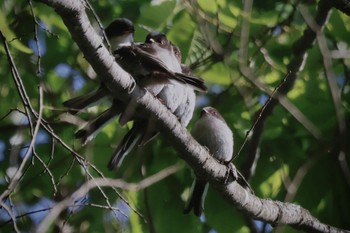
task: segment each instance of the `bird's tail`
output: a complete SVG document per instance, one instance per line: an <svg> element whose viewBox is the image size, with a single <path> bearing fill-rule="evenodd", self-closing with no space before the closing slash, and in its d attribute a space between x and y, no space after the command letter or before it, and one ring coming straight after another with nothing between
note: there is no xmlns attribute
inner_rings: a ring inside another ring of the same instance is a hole
<svg viewBox="0 0 350 233"><path fill-rule="evenodd" d="M189 85L195 90L202 92L207 92L208 90L207 86L205 84L204 80L201 78L186 74L182 73L174 73L175 77L178 82L185 83Z"/></svg>
<svg viewBox="0 0 350 233"><path fill-rule="evenodd" d="M188 202L187 202L183 212L186 214L190 212L193 209L195 215L199 217L201 214L204 208L204 202L208 187L208 184L204 181L195 179L193 184L192 187L192 193L190 197Z"/></svg>
<svg viewBox="0 0 350 233"><path fill-rule="evenodd" d="M75 137L81 139L84 145L85 144L91 140L98 134L100 130L112 120L121 114L121 106L117 103L114 102L111 108L110 108L106 110L94 119L86 124L83 128L79 130L75 133Z"/></svg>
<svg viewBox="0 0 350 233"><path fill-rule="evenodd" d="M144 128L144 124L134 124L134 125L130 131L126 134L114 152L108 164L108 169L113 170L119 167L120 167L121 164L126 155L128 154L141 139L143 135Z"/></svg>
<svg viewBox="0 0 350 233"><path fill-rule="evenodd" d="M70 109L69 111L71 114L75 114L79 112L83 109L91 105L92 105L98 101L103 98L107 95L105 88L101 87L99 89L95 90L81 96L76 97L68 100L64 102L63 103L64 106Z"/></svg>

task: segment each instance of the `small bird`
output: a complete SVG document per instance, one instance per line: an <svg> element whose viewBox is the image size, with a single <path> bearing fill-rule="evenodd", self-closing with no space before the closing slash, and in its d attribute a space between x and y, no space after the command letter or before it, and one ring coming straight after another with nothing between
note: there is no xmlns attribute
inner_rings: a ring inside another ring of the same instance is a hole
<svg viewBox="0 0 350 233"><path fill-rule="evenodd" d="M200 118L195 124L191 132L192 136L203 146L207 148L210 154L221 163L227 164L231 161L233 154L233 149L234 143L233 138L233 134L224 119L216 109L212 107L205 107L201 112ZM208 187L208 183L204 180L196 178L192 186L192 193L185 207L184 212L186 214L190 212L193 209L195 215L199 216L202 214L205 196ZM250 188L241 174L239 172L237 180L243 186L247 186Z"/></svg>
<svg viewBox="0 0 350 233"><path fill-rule="evenodd" d="M139 75L139 80L144 81L145 88L149 91L149 88L153 89L152 85L161 85L159 93L152 92L156 97L176 115L183 126L187 126L192 117L195 105L195 96L194 89L207 90L204 82L199 78L194 78L189 69L184 69L181 63L181 54L179 49L169 41L163 33L157 32L151 32L146 38L145 45L150 51L154 50L153 55L157 63L160 57L163 65L157 67L155 72L148 73L147 75ZM141 117L137 117L132 128L125 136L115 151L108 165L108 169L114 169L120 166L124 158L132 149L136 145L144 145L157 135L159 131L156 127L157 119L151 117L146 119ZM129 116L124 118L123 113L118 121L122 124L130 120L130 113L135 112L137 107L130 102L125 112L129 112ZM196 80L200 82L189 84L189 81L179 82L173 75L186 77L189 80ZM163 70L162 66L167 70ZM158 79L162 82L158 83ZM143 63L142 58L140 62ZM149 80L151 75L151 82ZM149 64L147 62L143 64Z"/></svg>
<svg viewBox="0 0 350 233"><path fill-rule="evenodd" d="M171 42L167 40L165 34L155 32L157 33L150 33L146 38L145 43L134 43L130 46L123 46L113 52L116 58L116 60L121 67L131 74L135 78L139 78L140 82L144 82L148 85L161 84L175 81L180 83L189 85L196 90L206 92L207 88L203 79L182 73L181 63L175 55L180 51ZM161 43L158 42L161 40L156 37L162 38ZM141 80L143 78L146 80Z"/></svg>
<svg viewBox="0 0 350 233"><path fill-rule="evenodd" d="M161 72L157 71L151 72L149 70L143 74L132 71L136 78L136 81L139 86L144 88L161 100L163 104L167 106L179 119L186 127L193 115L195 100L195 94L192 86L185 84L185 82L172 81L167 72ZM81 129L75 133L76 138L80 138L84 144L91 140L103 126L120 114L119 122L122 126L127 122L134 119L134 114L137 107L136 100L132 100L126 105L114 98L112 107L101 114L96 118L89 122ZM184 69L185 65L181 65L181 53L179 49L169 41L163 33L157 32L152 32L147 35L145 42L141 45L146 48L153 47L156 52L153 56L157 59L164 61L164 64L172 70L180 71L184 70L183 77L189 77L191 81L193 76L189 68ZM143 133L142 141L140 144L144 145L158 133L154 130L156 119L148 119L150 120L140 119L148 127L137 127L138 131ZM113 22L106 29L106 34L109 36L114 35L110 32L112 27L118 25ZM98 93L102 94L108 92L99 87ZM136 136L136 131L132 134L127 134L127 136ZM112 37L111 41L122 41ZM139 60L135 59L134 63L140 64ZM200 83L204 82L199 78L193 78L200 81ZM97 92L94 92L89 96L93 96ZM189 95L192 100L188 102ZM72 100L80 100L79 97ZM148 69L140 68L142 71ZM122 45L128 48L126 44ZM203 88L207 89L204 85ZM114 44L112 47L116 47Z"/></svg>
<svg viewBox="0 0 350 233"><path fill-rule="evenodd" d="M111 47L111 51L114 51L124 46L131 46L134 42L134 35L135 29L133 23L133 22L126 18L117 18L108 25L105 30L104 30Z"/></svg>
<svg viewBox="0 0 350 233"><path fill-rule="evenodd" d="M161 99L164 104L168 107L171 112L173 112L183 126L186 127L193 116L193 112L195 107L196 96L194 90L191 86L187 85L183 85L177 82L165 84L164 88L160 92L157 97ZM189 76L193 76L191 69L187 66L181 63L181 53L179 49L171 42L167 40L165 34L158 32L152 32L146 37L146 41L154 41L158 43L160 47L166 48L172 51L172 62L180 64L181 72L182 73Z"/></svg>
<svg viewBox="0 0 350 233"><path fill-rule="evenodd" d="M117 63L132 76L140 87L144 88L162 101L172 112L176 114L182 124L187 125L193 114L195 99L194 90L203 91L207 91L204 80L192 75L188 69L183 69L184 65L181 64L181 53L179 49L169 41L163 33L157 32L153 32L148 35L144 43L135 43L133 39L134 29L132 22L124 18L115 20L105 29L105 33L110 43L113 54ZM75 136L81 139L85 143L93 138L99 130L111 120L120 114L119 123L123 125L130 120L134 120L134 125L121 142L115 152L108 165L110 169L120 166L122 160L131 150L136 144L143 145L152 139L159 132L155 129L156 119L148 119L142 116L137 116L135 112L137 108L136 100L132 100L127 104L121 103L117 99L113 99L112 106L92 121L88 122L84 127L76 132ZM64 105L73 109L77 112L85 107L109 94L109 91L102 85L98 90L90 93L87 98L79 97L73 99L65 102Z"/></svg>
<svg viewBox="0 0 350 233"><path fill-rule="evenodd" d="M121 47L126 46L131 46L134 42L134 31L135 31L133 23L129 19L125 18L116 18L113 22L109 24L105 30L105 33L109 42L111 46L111 50L113 51ZM95 90L81 96L76 97L66 101L62 104L66 107L70 109L69 111L71 114L75 114L79 112L83 109L89 106L94 105L100 100L106 97L110 92L106 86L102 82L100 86L97 90ZM114 105L119 105L121 101L117 101ZM113 114L116 116L119 114Z"/></svg>
<svg viewBox="0 0 350 233"><path fill-rule="evenodd" d="M93 119L89 121L85 124L83 128L80 129L74 134L76 138L81 139L83 145L85 145L95 137L101 129L118 116L123 112L125 108L125 104L122 102L117 100L113 100L112 106L103 112Z"/></svg>
<svg viewBox="0 0 350 233"><path fill-rule="evenodd" d="M174 114L179 120L182 126L186 127L189 123L192 118L195 107L196 101L196 95L193 89L187 86L184 90L183 100L182 101L179 105L174 112ZM182 65L182 72L188 74L192 74L192 73L191 69L187 66L183 64Z"/></svg>

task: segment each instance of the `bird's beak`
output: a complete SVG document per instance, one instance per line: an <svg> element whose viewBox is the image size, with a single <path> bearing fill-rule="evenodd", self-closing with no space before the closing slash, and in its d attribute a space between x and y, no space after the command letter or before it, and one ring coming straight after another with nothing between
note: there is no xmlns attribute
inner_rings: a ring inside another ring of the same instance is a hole
<svg viewBox="0 0 350 233"><path fill-rule="evenodd" d="M203 108L200 115L201 116L205 115L203 114L208 114L208 109L207 108Z"/></svg>

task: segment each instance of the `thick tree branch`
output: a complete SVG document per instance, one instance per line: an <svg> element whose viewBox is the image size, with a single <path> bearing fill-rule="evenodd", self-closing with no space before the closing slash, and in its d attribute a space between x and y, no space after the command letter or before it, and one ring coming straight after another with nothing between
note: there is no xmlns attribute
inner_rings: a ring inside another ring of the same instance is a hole
<svg viewBox="0 0 350 233"><path fill-rule="evenodd" d="M128 74L120 68L103 44L101 39L93 29L85 12L84 6L81 1L71 0L39 0L54 8L59 13L71 34L74 40L78 45L86 58L101 78L115 95L122 100L126 101L133 97L138 100L139 106L143 108L145 113L150 114L157 117L163 134L179 153L181 158L185 160L194 170L197 175L206 179L212 185L233 205L253 217L270 223L274 225L279 224L289 224L298 229L311 230L317 232L347 232L321 223L316 219L306 210L297 205L264 199L261 199L251 194L244 189L235 181L235 177L231 176L227 181L227 167L219 163L209 155L205 148L201 147L192 137L185 128L183 128L172 113L154 97L149 93L142 90L136 86Z"/></svg>

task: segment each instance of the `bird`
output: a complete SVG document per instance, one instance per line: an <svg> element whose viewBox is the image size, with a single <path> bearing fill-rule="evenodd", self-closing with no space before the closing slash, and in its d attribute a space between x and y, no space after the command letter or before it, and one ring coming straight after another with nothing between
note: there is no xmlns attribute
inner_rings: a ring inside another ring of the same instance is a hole
<svg viewBox="0 0 350 233"><path fill-rule="evenodd" d="M134 34L135 30L134 27L133 22L126 18L117 18L108 25L104 31L111 47L112 51L124 46L129 46L134 43ZM79 112L83 109L89 106L94 105L100 100L106 97L110 92L106 86L102 82L99 88L81 96L76 97L63 102L63 105L68 108L71 114L75 114ZM121 101L117 101L114 105L119 105ZM113 118L112 114L109 118ZM117 113L113 116L118 115Z"/></svg>
<svg viewBox="0 0 350 233"><path fill-rule="evenodd" d="M188 85L182 85L182 83L174 82L163 85L164 87L157 96L169 109L178 119L182 125L182 126L186 127L192 118L195 106L196 96L194 90L196 89ZM172 52L171 54L172 58L171 60L175 65L180 64L181 73L189 76L193 76L191 69L186 65L181 63L182 58L180 50L170 41L167 40L166 35L160 32L155 31L148 34L145 41L152 41L157 42L160 47L166 48Z"/></svg>
<svg viewBox="0 0 350 233"><path fill-rule="evenodd" d="M87 122L82 128L75 132L74 136L82 141L82 145L85 145L95 137L102 128L110 122L121 114L124 110L125 106L123 102L117 100L113 100L111 107L104 111L96 117L93 119Z"/></svg>
<svg viewBox="0 0 350 233"><path fill-rule="evenodd" d="M136 78L136 83L141 87L146 89L159 99L174 113L181 102L181 98L187 98L187 92L191 92L190 96L192 97L191 108L181 107L189 113L184 114L180 111L177 118L187 118L187 125L193 114L195 99L195 95L193 90L193 86L189 86L183 82L172 81L167 71L161 72L157 70L153 71L149 68L144 68L133 65L134 70L128 67L126 60L130 63L142 65L136 57L127 55L132 58L122 58L121 52L116 59L117 61L122 60L123 67L128 69ZM136 100L132 100L126 105L115 99L114 100L112 106L101 114L96 118L90 121L82 128L75 133L76 138L82 139L83 145L94 138L94 137L101 128L121 113L119 120L120 125L124 125L128 121L133 120L137 105ZM144 43L137 43L142 45L142 47L149 51L155 50L153 56L156 61L162 61L162 64L170 69L181 73L184 66L181 62L181 51L173 44L167 40L166 35L160 32L152 32L147 35ZM137 127L139 132L144 130L143 145L157 134L150 129L149 130ZM206 87L200 78L195 78L188 68L183 74L184 77L189 77L188 80L194 79L199 80L202 90L206 90ZM106 35L110 38L112 35L111 41L123 41L121 40L113 39L112 27L119 25L113 22L106 28ZM147 121L148 128L153 128L154 120ZM132 49L125 44L119 47L128 50ZM103 88L99 88L97 93L106 93ZM136 70L148 70L145 72L133 71ZM112 44L112 47L118 49L116 45ZM130 32L133 30L126 30ZM164 91L161 90L165 87ZM90 96L93 96L93 92Z"/></svg>
<svg viewBox="0 0 350 233"><path fill-rule="evenodd" d="M161 84L171 82L177 82L189 85L196 90L206 92L207 88L203 79L195 76L182 73L181 64L175 54L180 52L171 42L167 40L165 34L156 32L157 33L150 33L146 38L145 43L134 43L129 46L123 46L113 52L116 58L116 60L121 67L131 74L135 78L139 78L139 82L144 82L148 85ZM159 41L156 37L162 37L162 43L159 43ZM137 84L138 80L136 80Z"/></svg>
<svg viewBox="0 0 350 233"><path fill-rule="evenodd" d="M193 138L200 144L205 147L208 151L215 159L224 164L229 164L233 155L233 149L234 143L233 134L229 127L222 116L215 108L209 106L203 108L200 115L200 119L196 122L191 131ZM189 213L193 209L194 215L199 216L202 214L206 192L208 188L208 183L200 178L196 178L193 183L190 197L188 200L184 209L185 214ZM242 186L250 188L243 176L238 171L238 176L237 180Z"/></svg>
<svg viewBox="0 0 350 233"><path fill-rule="evenodd" d="M137 84L150 92L155 96L160 93L163 87L173 83L190 85L194 89L202 91L207 91L204 81L200 78L195 77L191 74L182 72L181 57L179 49L166 39L165 34L157 32L150 32L144 43L134 43L133 38L134 28L132 22L127 19L123 18L116 20L109 24L105 31L107 37L110 42L113 53L117 63L134 77ZM101 128L113 119L121 114L119 118L119 122L122 126L132 119L136 109L136 100L133 99L126 105L114 98L111 108L102 113L100 116L86 124L82 129L78 130L75 134L76 138L81 139L84 144L92 139ZM71 112L77 112L91 104L91 103L104 97L110 92L102 84L99 89L85 96L77 97L65 102L64 105L71 108ZM176 85L179 89L180 85ZM164 104L170 104L170 102Z"/></svg>
<svg viewBox="0 0 350 233"><path fill-rule="evenodd" d="M187 125L193 114L195 99L194 90L206 92L207 90L204 80L193 75L189 72L183 72L184 65L181 64L181 53L179 49L166 38L165 34L158 32L150 32L143 43L134 42L133 37L135 31L131 20L123 19L117 19L110 23L105 30L105 33L111 46L111 50L117 63L133 77L138 85L151 93L158 98L174 113L178 113L178 118L185 117L181 122ZM135 116L135 112L137 107L136 100L132 99L128 104L121 104L117 99L113 99L112 107L108 109L75 133L76 138L80 138L84 144L93 138L102 127L115 117L120 114L119 123L123 125L130 120L134 120L134 124L131 130L125 136L117 148L107 167L111 169L118 167L125 156L136 144L143 145L149 141L159 133L155 129L156 119L149 119L142 117ZM63 103L67 106L77 110L84 108L93 102L92 100L99 99L109 93L102 84L98 90L89 94L86 98L78 98ZM185 107L189 103L191 107ZM183 96L178 94L183 92Z"/></svg>
<svg viewBox="0 0 350 233"><path fill-rule="evenodd" d="M154 80L151 80L151 84L148 84L149 75L153 77L156 83L159 82L155 79L162 79L166 81L156 85L161 85L159 93L153 93L171 112L175 114L184 127L186 127L192 117L195 105L195 95L194 90L206 91L207 87L205 86L204 81L199 78L195 78L195 80L199 80L200 85L194 84L190 84L186 81L182 82L173 77L176 75L186 77L190 80L193 80L193 76L189 69L185 69L185 65L181 64L181 53L179 49L166 38L165 34L158 32L152 32L147 35L145 42L146 45L151 45L149 51L155 50L155 60L161 59L162 65L158 67L156 72L153 72L147 75L141 75L139 79L144 79L147 84L144 86L153 85ZM152 117L146 119L141 117L134 120L134 125L119 144L108 164L108 169L117 169L121 164L126 155L130 152L135 145L144 145L156 136L159 132L156 127L157 119ZM123 113L118 121L122 124L128 121L128 116L123 121ZM131 106L130 108L135 110L136 106ZM168 70L162 70L164 66ZM140 64L144 61L141 59Z"/></svg>
<svg viewBox="0 0 350 233"><path fill-rule="evenodd" d="M134 42L134 34L135 30L134 25L132 21L126 18L118 18L114 20L113 20L105 29L104 31L109 42L111 47L111 51L114 51L124 46L131 46Z"/></svg>

